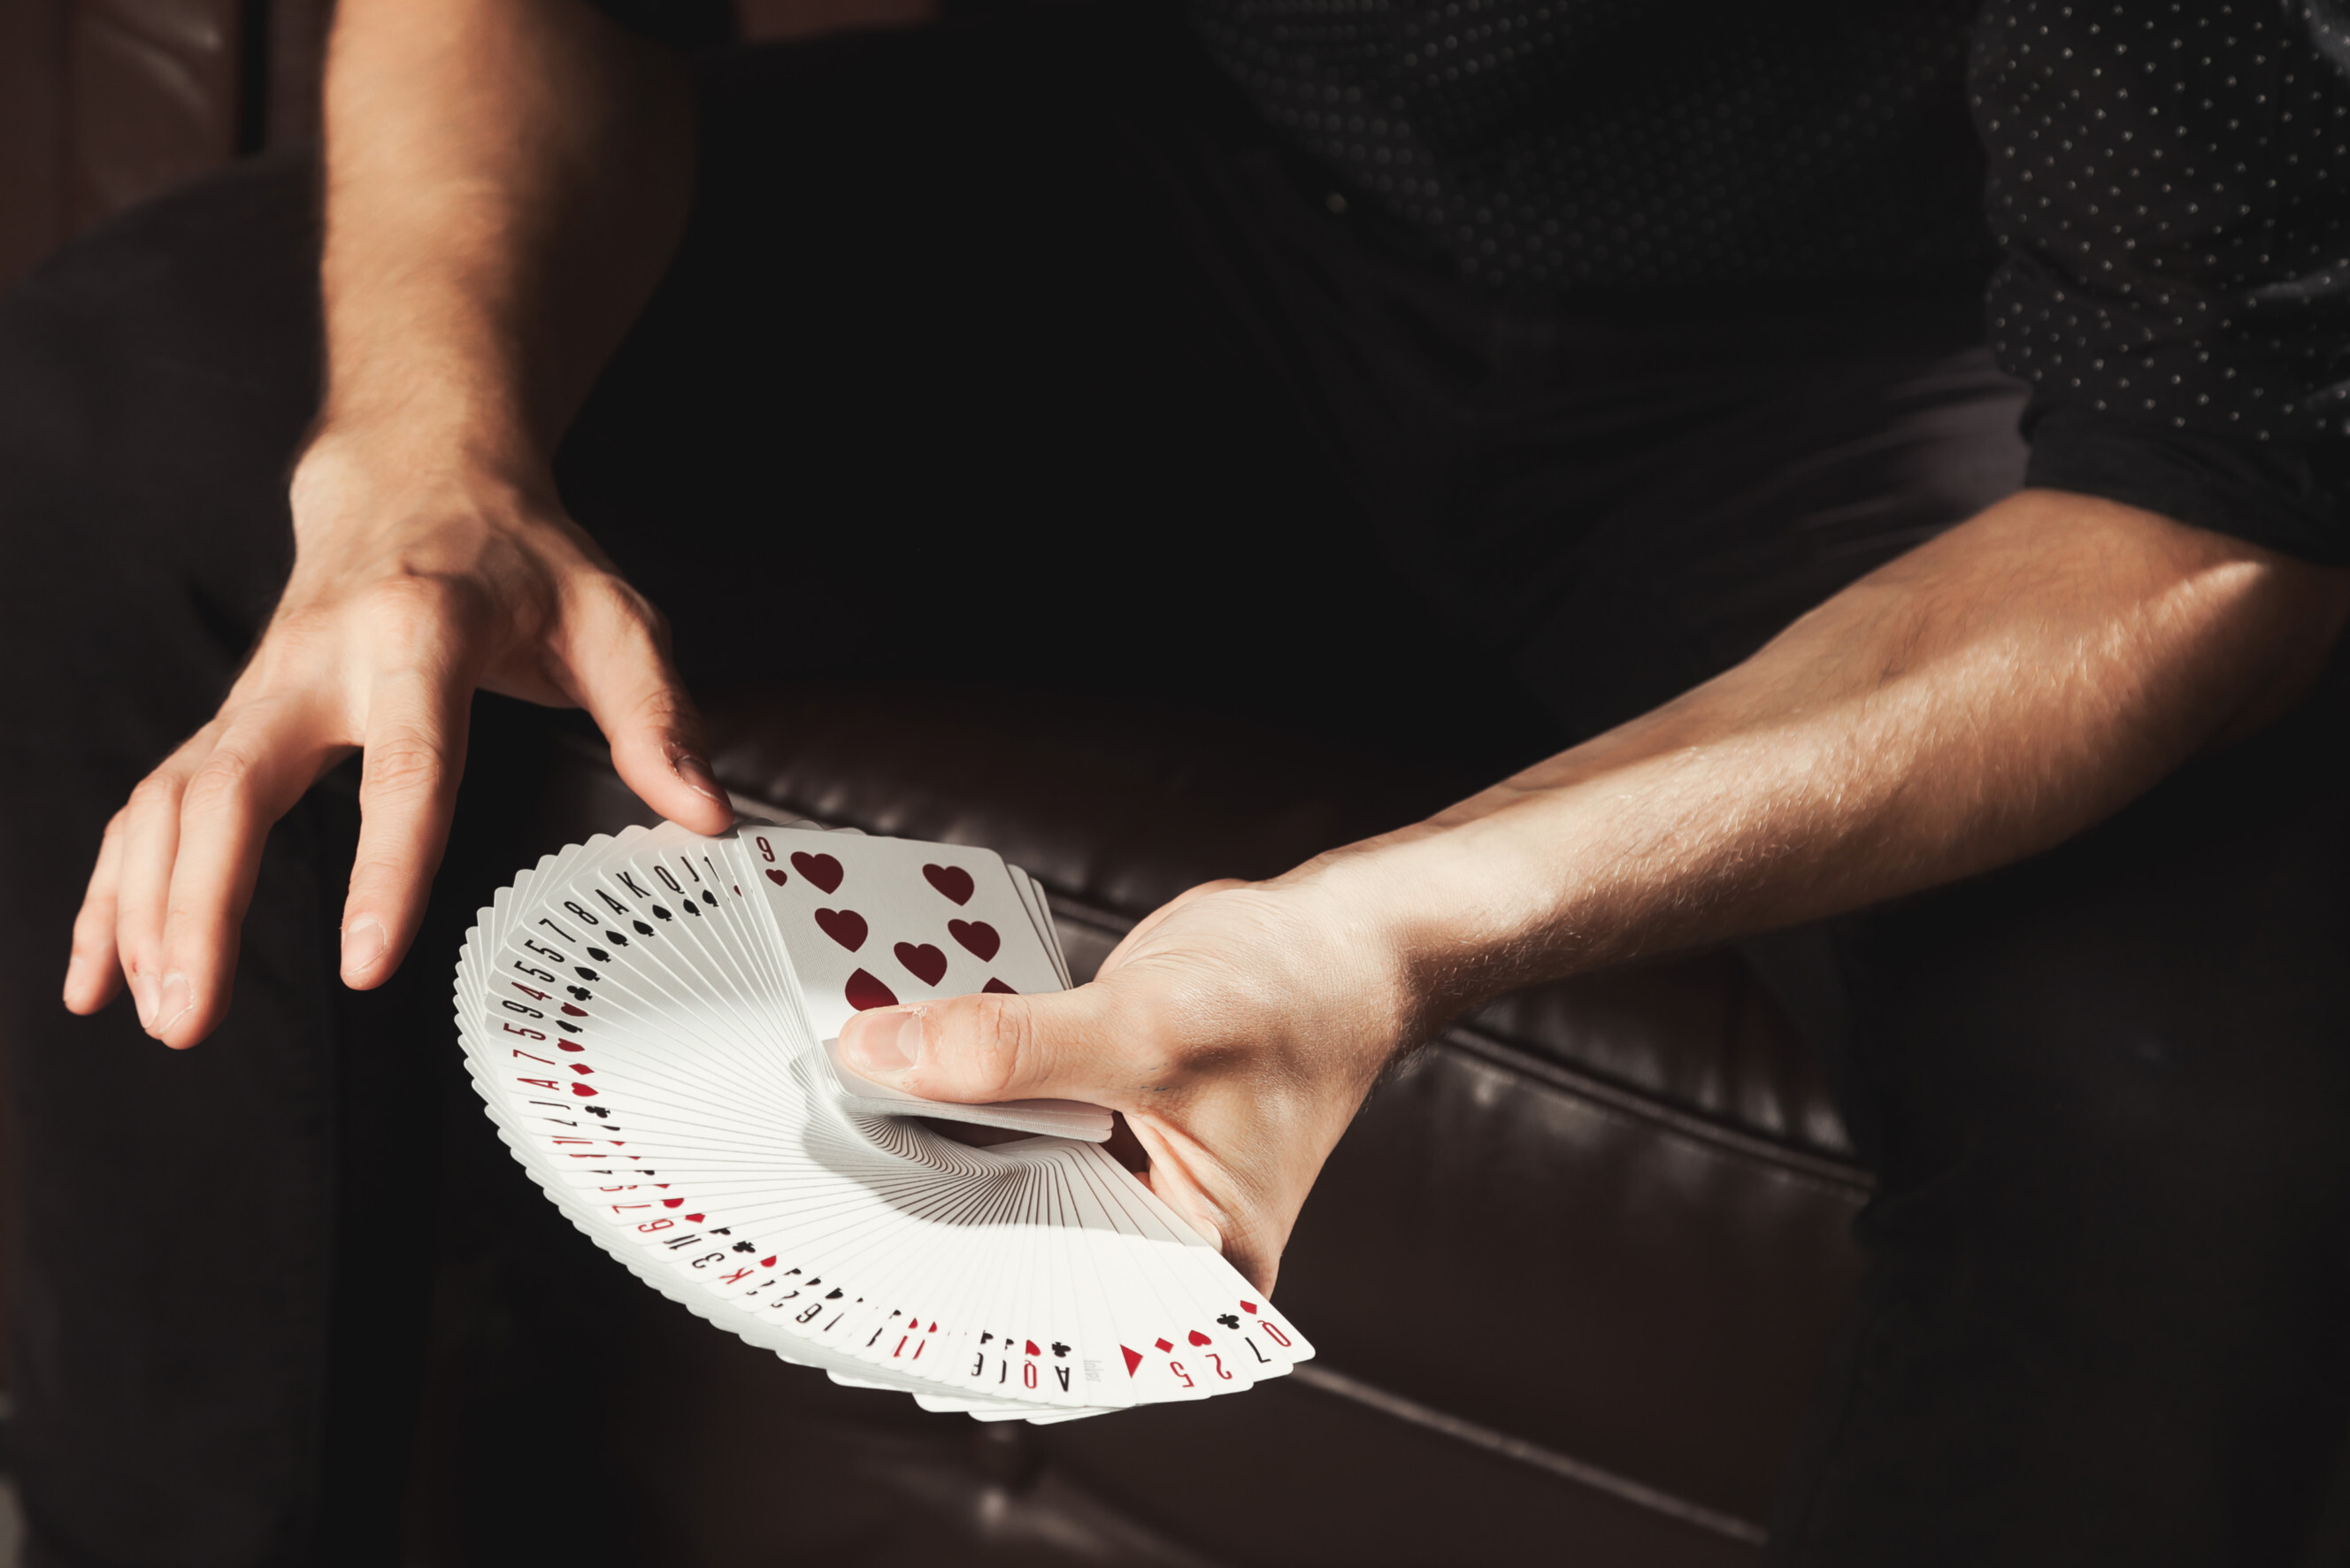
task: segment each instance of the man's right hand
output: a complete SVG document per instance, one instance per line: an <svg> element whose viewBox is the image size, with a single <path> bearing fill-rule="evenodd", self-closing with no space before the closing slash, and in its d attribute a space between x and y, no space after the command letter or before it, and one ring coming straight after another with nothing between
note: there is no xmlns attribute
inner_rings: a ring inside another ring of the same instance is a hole
<svg viewBox="0 0 2350 1568"><path fill-rule="evenodd" d="M560 508L544 475L459 473L416 465L388 443L328 433L309 450L293 481L297 559L282 603L220 711L140 784L109 825L76 929L64 999L75 1012L95 1012L127 980L144 1028L175 1049L194 1044L220 1023L228 1005L242 924L266 833L323 772L356 750L363 752L361 832L342 924L341 974L362 990L389 978L417 930L447 833L465 751L470 699L478 688L546 704L586 708L608 736L619 775L656 811L704 833L723 831L733 814L709 770L698 718L670 662L663 620Z"/></svg>

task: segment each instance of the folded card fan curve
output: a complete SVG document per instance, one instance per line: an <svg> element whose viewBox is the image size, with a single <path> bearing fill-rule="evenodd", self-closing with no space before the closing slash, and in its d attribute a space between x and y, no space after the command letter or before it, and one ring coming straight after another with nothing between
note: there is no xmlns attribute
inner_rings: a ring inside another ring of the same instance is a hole
<svg viewBox="0 0 2350 1568"><path fill-rule="evenodd" d="M504 1142L567 1218L647 1283L743 1338L851 1385L903 1390L931 1409L1044 1422L1241 1391L1312 1355L1304 1335L1101 1147L1108 1114L1067 1101L943 1106L858 1077L837 1055L841 1023L861 1008L989 991L1035 994L1068 983L1042 889L992 852L791 824L710 839L670 825L592 840L541 860L483 910L457 961L454 1011L470 1075ZM983 1148L949 1139L913 1116L975 1121L1035 1135Z"/></svg>

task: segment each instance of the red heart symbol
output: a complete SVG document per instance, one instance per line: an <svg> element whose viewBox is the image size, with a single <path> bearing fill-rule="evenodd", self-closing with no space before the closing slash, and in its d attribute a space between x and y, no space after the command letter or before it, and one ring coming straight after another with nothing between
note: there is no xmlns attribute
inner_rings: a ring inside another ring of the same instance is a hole
<svg viewBox="0 0 2350 1568"><path fill-rule="evenodd" d="M785 873L779 867L768 867L764 869L765 875L775 885L783 886L787 884L788 878Z"/></svg>
<svg viewBox="0 0 2350 1568"><path fill-rule="evenodd" d="M951 919L948 923L949 932L961 945L984 961L992 960L1001 948L1000 934L991 926L983 922L966 922Z"/></svg>
<svg viewBox="0 0 2350 1568"><path fill-rule="evenodd" d="M588 1015L583 1010L570 1003L567 1002L561 1004L561 1012L568 1016L584 1018Z"/></svg>
<svg viewBox="0 0 2350 1568"><path fill-rule="evenodd" d="M673 1209L681 1207L683 1200L680 1199L662 1199L663 1207Z"/></svg>
<svg viewBox="0 0 2350 1568"><path fill-rule="evenodd" d="M844 871L840 862L829 854L810 855L805 852L795 852L790 857L793 867L827 894L836 892L843 881Z"/></svg>
<svg viewBox="0 0 2350 1568"><path fill-rule="evenodd" d="M704 1220L705 1215L702 1213L690 1213L684 1217L691 1222L700 1223Z"/></svg>
<svg viewBox="0 0 2350 1568"><path fill-rule="evenodd" d="M773 1256L761 1260L761 1268L771 1268L775 1265L777 1259Z"/></svg>
<svg viewBox="0 0 2350 1568"><path fill-rule="evenodd" d="M575 1096L580 1097L596 1097L598 1091L592 1087L583 1083L575 1083L570 1085Z"/></svg>
<svg viewBox="0 0 2350 1568"><path fill-rule="evenodd" d="M556 1044L560 1049L568 1052L577 1053L584 1051L584 1045L568 1040L558 1040Z"/></svg>
<svg viewBox="0 0 2350 1568"><path fill-rule="evenodd" d="M899 941L893 950L898 961L910 972L928 985L937 985L947 971L947 959L939 948L929 944L916 945Z"/></svg>
<svg viewBox="0 0 2350 1568"><path fill-rule="evenodd" d="M991 977L981 989L984 992L1006 994L1020 994L1014 990L998 979Z"/></svg>
<svg viewBox="0 0 2350 1568"><path fill-rule="evenodd" d="M1239 1304L1243 1312L1255 1315L1259 1310L1254 1303L1243 1300Z"/></svg>
<svg viewBox="0 0 2350 1568"><path fill-rule="evenodd" d="M857 950L867 938L868 929L866 920L855 911L817 909L814 914L815 922L832 939L849 950Z"/></svg>
<svg viewBox="0 0 2350 1568"><path fill-rule="evenodd" d="M1203 1346L1211 1343L1210 1337L1196 1329L1190 1332L1188 1336L1190 1343L1195 1346Z"/></svg>
<svg viewBox="0 0 2350 1568"><path fill-rule="evenodd" d="M1125 1358L1129 1376L1133 1376L1137 1368L1143 1359L1142 1355L1128 1347L1121 1345L1121 1350Z"/></svg>
<svg viewBox="0 0 2350 1568"><path fill-rule="evenodd" d="M1026 1341L1025 1345L1025 1354L1030 1356L1035 1356L1041 1354L1035 1341Z"/></svg>
<svg viewBox="0 0 2350 1568"><path fill-rule="evenodd" d="M858 968L848 978L844 986L845 998L852 1007L859 1011L895 1004L898 999L885 984L862 968Z"/></svg>
<svg viewBox="0 0 2350 1568"><path fill-rule="evenodd" d="M959 867L929 864L923 867L923 875L932 887L959 906L966 904L974 890L975 884L970 873Z"/></svg>

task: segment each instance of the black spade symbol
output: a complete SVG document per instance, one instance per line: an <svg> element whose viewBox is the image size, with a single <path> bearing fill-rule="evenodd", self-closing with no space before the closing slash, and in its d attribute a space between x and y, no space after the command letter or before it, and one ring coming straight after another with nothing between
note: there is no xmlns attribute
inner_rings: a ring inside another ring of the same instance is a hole
<svg viewBox="0 0 2350 1568"><path fill-rule="evenodd" d="M624 947L629 945L627 937L616 929L605 933L615 945Z"/></svg>
<svg viewBox="0 0 2350 1568"><path fill-rule="evenodd" d="M704 903L712 907L715 907L717 903L714 892L705 888L700 895Z"/></svg>
<svg viewBox="0 0 2350 1568"><path fill-rule="evenodd" d="M582 980L593 982L598 981L600 977L598 972L584 966L575 966L575 971Z"/></svg>
<svg viewBox="0 0 2350 1568"><path fill-rule="evenodd" d="M672 919L672 915L665 907L654 905L650 907L656 918L665 922Z"/></svg>
<svg viewBox="0 0 2350 1568"><path fill-rule="evenodd" d="M609 953L598 948L589 947L587 950L589 957L598 962L610 962Z"/></svg>
<svg viewBox="0 0 2350 1568"><path fill-rule="evenodd" d="M631 925L640 937L649 937L653 934L652 928L642 921L632 921Z"/></svg>

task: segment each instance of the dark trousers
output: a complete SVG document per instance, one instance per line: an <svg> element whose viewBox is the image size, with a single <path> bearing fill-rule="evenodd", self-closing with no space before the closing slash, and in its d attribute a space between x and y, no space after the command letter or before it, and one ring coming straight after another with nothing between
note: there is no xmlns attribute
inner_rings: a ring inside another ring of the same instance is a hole
<svg viewBox="0 0 2350 1568"><path fill-rule="evenodd" d="M1370 214L1343 212L1165 41L1058 20L1028 30L852 41L720 63L706 82L706 166L688 246L574 431L558 465L567 504L672 618L691 680L856 673L1174 697L1492 774L1627 716L1742 658L1806 606L2016 484L2015 397L1945 301L1775 316L1683 298L1567 313L1459 293ZM512 1235L552 1222L454 1089L444 967L471 911L537 846L518 837L554 720L484 698L459 824L425 933L400 980L363 997L335 984L335 932L357 817L348 772L323 781L271 836L225 1026L179 1055L143 1038L127 1004L77 1021L56 1004L70 919L107 815L216 705L265 621L291 560L283 479L317 398L314 171L285 160L246 166L119 219L59 256L0 307L0 512L7 552L0 668L1 1005L26 1206L16 1350L18 1476L47 1561L177 1565L389 1559L432 1260L463 1232ZM1872 1266L1786 1490L1773 1551L1785 1563L2291 1562L2337 1526L2326 1499L2350 1402L2350 990L2342 700L2333 678L2298 713L2055 853L1967 886L1752 947L1753 958L1839 1067L1854 1133L1883 1177L1859 1230ZM530 1279L525 1298L593 1338L596 1293Z"/></svg>

